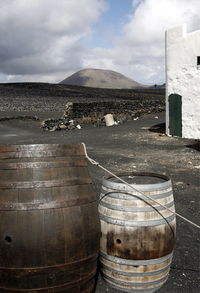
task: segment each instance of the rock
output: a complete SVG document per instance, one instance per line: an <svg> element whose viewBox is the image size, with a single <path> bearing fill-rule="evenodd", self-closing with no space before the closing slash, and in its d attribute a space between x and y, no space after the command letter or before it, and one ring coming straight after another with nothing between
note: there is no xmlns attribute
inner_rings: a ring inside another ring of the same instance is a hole
<svg viewBox="0 0 200 293"><path fill-rule="evenodd" d="M104 116L106 124L106 126L109 126L107 127L112 126L116 123L115 122L112 114L108 114Z"/></svg>
<svg viewBox="0 0 200 293"><path fill-rule="evenodd" d="M40 124L41 129L42 128L45 128L46 126L46 120L43 120Z"/></svg>
<svg viewBox="0 0 200 293"><path fill-rule="evenodd" d="M65 111L63 116L65 117L63 118L71 118L73 115L73 102L68 102L65 107L66 107Z"/></svg>
<svg viewBox="0 0 200 293"><path fill-rule="evenodd" d="M60 123L62 124L59 124L60 129L62 130L63 129L67 129L69 127L67 125Z"/></svg>
<svg viewBox="0 0 200 293"><path fill-rule="evenodd" d="M59 129L60 128L56 125L54 126L48 131L52 132Z"/></svg>
<svg viewBox="0 0 200 293"><path fill-rule="evenodd" d="M77 127L73 124L69 124L67 128L69 130L73 130Z"/></svg>

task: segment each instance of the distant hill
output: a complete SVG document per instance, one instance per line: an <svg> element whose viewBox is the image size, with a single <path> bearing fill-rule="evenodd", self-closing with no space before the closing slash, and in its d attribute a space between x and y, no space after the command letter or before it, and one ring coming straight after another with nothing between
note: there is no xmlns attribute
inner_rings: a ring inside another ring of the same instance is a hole
<svg viewBox="0 0 200 293"><path fill-rule="evenodd" d="M73 85L101 88L123 89L131 89L149 87L147 86L139 83L117 72L111 70L93 69L84 69L77 72L60 82L60 84L64 84Z"/></svg>
<svg viewBox="0 0 200 293"><path fill-rule="evenodd" d="M165 89L166 85L164 82L163 84L159 85L155 84L155 85L148 87L151 89Z"/></svg>

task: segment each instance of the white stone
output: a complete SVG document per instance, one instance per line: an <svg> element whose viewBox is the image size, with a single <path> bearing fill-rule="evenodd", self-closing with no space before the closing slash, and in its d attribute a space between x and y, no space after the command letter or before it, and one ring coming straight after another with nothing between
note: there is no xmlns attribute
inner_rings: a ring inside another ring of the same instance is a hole
<svg viewBox="0 0 200 293"><path fill-rule="evenodd" d="M169 136L169 111L168 98L170 94L177 94L182 96L182 137L189 138L200 139L200 66L197 65L197 56L200 56L200 30L187 34L185 24L171 29L166 32L166 132Z"/></svg>
<svg viewBox="0 0 200 293"><path fill-rule="evenodd" d="M103 117L105 118L106 126L111 126L115 125L115 122L112 114L107 114Z"/></svg>

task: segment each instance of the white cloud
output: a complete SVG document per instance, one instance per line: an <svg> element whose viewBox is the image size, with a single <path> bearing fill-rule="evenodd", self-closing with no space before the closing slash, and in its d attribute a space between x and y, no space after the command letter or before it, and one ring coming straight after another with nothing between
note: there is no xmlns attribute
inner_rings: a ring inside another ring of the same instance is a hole
<svg viewBox="0 0 200 293"><path fill-rule="evenodd" d="M91 25L96 22L105 8L105 3L101 0L83 0L79 1L71 0L5 0L7 1L0 0L0 70L2 74L9 75L9 78L16 78L15 75L46 75L66 70L71 71L81 66L82 62L82 56L84 49L80 44L81 38L91 33Z"/></svg>
<svg viewBox="0 0 200 293"><path fill-rule="evenodd" d="M164 68L165 64L164 57L165 53L164 48L165 31L169 28L186 22L189 32L200 28L200 0L142 0L133 0L132 3L135 8L135 12L129 15L129 20L122 28L122 34L115 43L114 47L110 49L94 49L91 57L87 57L86 66L88 63L91 67L96 65L107 68L111 64L113 69L131 77L137 81L143 82L148 84L155 83L160 83L164 82Z"/></svg>
<svg viewBox="0 0 200 293"><path fill-rule="evenodd" d="M187 22L189 30L195 29L194 20L200 19L199 13L200 9L200 1L196 0L158 0L145 0L140 3L134 15L130 19L129 23L125 25L124 29L125 35L125 39L132 43L138 42L146 44L147 43L152 43L152 40L157 41L162 41L165 30L172 26Z"/></svg>

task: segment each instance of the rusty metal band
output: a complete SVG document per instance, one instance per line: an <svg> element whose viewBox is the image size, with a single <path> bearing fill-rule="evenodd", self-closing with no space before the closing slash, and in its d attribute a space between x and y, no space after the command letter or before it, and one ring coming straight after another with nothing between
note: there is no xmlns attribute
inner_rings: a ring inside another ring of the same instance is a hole
<svg viewBox="0 0 200 293"><path fill-rule="evenodd" d="M4 162L0 162L0 170L13 170L26 169L31 168L29 169L46 168L51 168L70 167L87 167L87 161L86 163L85 159L76 159L66 160L66 157L64 157L62 161L56 161L58 160L52 161L47 161L35 162L37 161L29 162Z"/></svg>
<svg viewBox="0 0 200 293"><path fill-rule="evenodd" d="M71 287L72 291L74 287L79 286L85 284L85 282L88 282L95 279L96 273L96 269L92 271L93 272L89 274L85 277L82 277L80 281L80 279L78 279L72 282L68 282L60 285L48 287L27 289L18 289L12 288L0 287L0 292L25 292L29 293L34 292L32 293L39 292L45 293L56 292L60 292L54 290L63 289L70 289ZM80 291L83 293L87 293L92 292L87 290L94 287L94 284L92 284L88 289L87 287L84 291Z"/></svg>
<svg viewBox="0 0 200 293"><path fill-rule="evenodd" d="M148 206L148 205L145 207L126 207L117 205L113 205L104 201L101 201L99 205L112 210L118 211L135 212L150 212L161 211L165 210L165 208L161 206ZM164 205L168 208L174 207L174 201Z"/></svg>
<svg viewBox="0 0 200 293"><path fill-rule="evenodd" d="M115 283L116 284L127 286L134 287L151 286L155 285L160 284L160 285L166 281L168 277L168 275L165 276L157 280L148 282L134 282L122 281L113 277L111 277L103 273L104 277L105 278ZM144 289L145 288L141 289L144 290Z"/></svg>
<svg viewBox="0 0 200 293"><path fill-rule="evenodd" d="M176 217L175 214L173 214L167 217L162 216L162 219L158 220L140 221L124 220L112 218L99 213L100 220L101 220L107 223L121 226L132 227L147 227L158 226L166 224L168 224L173 221ZM161 218L161 215L160 216Z"/></svg>
<svg viewBox="0 0 200 293"><path fill-rule="evenodd" d="M97 261L98 257L99 254L97 253L95 254L93 254L86 257L73 262L63 263L65 264L60 264L49 266L31 267L0 267L0 270L4 270L4 272L9 271L20 271L22 272L27 271L31 271L38 272L36 271L46 270L50 269L51 270L59 268L64 268L70 270L77 266L79 266L83 264L90 263Z"/></svg>
<svg viewBox="0 0 200 293"><path fill-rule="evenodd" d="M160 264L166 261L171 260L173 256L173 252L172 252L169 254L159 258L154 259L142 260L133 260L120 258L109 255L101 251L100 253L100 257L108 260L114 263L121 264L119 265L136 266L149 265L153 265Z"/></svg>
<svg viewBox="0 0 200 293"><path fill-rule="evenodd" d="M132 292L137 293L152 293L158 290L162 287L162 285L157 287L158 286L154 286L153 290L152 288L150 289L134 289L134 292L133 289L128 289L121 286L116 286L112 283L108 281L110 280L106 280L106 278L104 275L104 279L109 285L111 287L114 289L121 290L123 290L123 292L134 293Z"/></svg>
<svg viewBox="0 0 200 293"><path fill-rule="evenodd" d="M120 199L125 200L136 200L141 199L148 200L144 192L144 195L140 194L137 195L137 194L132 191L132 194L131 192L129 193L124 191L116 190L104 192L102 189L102 193L100 195L100 199L104 198L102 197L107 197ZM160 191L159 195L158 193L149 195L154 199L162 199L171 196L173 196L172 189L170 191L162 193Z"/></svg>
<svg viewBox="0 0 200 293"><path fill-rule="evenodd" d="M91 184L92 182L92 180L89 177L85 178L78 178L80 179L74 178L70 179L68 178L60 180L39 181L38 181L10 182L0 182L0 189L2 188L7 189L11 189L20 188L18 189L26 188L24 189L33 188L45 188L58 187L67 186L78 185Z"/></svg>
<svg viewBox="0 0 200 293"><path fill-rule="evenodd" d="M112 273L114 273L122 276L129 277L140 277L155 276L165 272L168 272L170 268L171 263L166 265L165 267L159 270L157 270L149 272L127 272L119 270L113 269L113 268L108 266L103 263L103 259L101 262L101 267L106 270Z"/></svg>

